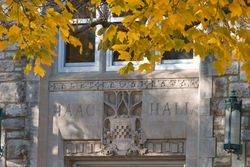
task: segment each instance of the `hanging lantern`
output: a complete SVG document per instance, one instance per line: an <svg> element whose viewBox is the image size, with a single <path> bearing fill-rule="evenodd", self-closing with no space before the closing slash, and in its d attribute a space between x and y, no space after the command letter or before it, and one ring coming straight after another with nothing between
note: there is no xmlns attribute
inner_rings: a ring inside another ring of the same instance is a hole
<svg viewBox="0 0 250 167"><path fill-rule="evenodd" d="M238 159L241 153L242 154L241 135L241 125L242 105L242 100L240 100L236 94L236 91L232 91L230 97L225 102L225 130L224 145L224 149L229 153L233 153L238 155Z"/></svg>

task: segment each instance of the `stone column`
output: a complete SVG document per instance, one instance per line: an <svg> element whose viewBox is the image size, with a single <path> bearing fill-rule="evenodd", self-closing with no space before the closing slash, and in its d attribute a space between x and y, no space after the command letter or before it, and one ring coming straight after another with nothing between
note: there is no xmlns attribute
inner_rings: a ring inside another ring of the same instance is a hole
<svg viewBox="0 0 250 167"><path fill-rule="evenodd" d="M210 100L212 96L212 91L211 62L210 57L209 57L200 63L200 74L199 78L200 82L199 86L200 94L200 100L198 116L198 159L197 161L198 167L212 167L212 158L215 157L215 139L213 136L213 117L210 112Z"/></svg>

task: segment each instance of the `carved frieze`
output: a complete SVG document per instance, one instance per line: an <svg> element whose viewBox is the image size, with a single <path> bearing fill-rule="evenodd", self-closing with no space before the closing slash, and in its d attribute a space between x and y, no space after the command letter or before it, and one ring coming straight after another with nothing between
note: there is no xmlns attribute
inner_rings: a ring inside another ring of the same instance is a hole
<svg viewBox="0 0 250 167"><path fill-rule="evenodd" d="M143 149L138 149L137 147L131 148L127 151L132 151L127 155L140 155L149 156L166 155L164 156L171 155L185 155L186 144L184 139L166 139L164 140L147 140L145 143L145 148ZM101 141L99 140L87 140L82 141L65 141L64 144L64 150L65 156L107 156L106 152L104 151L109 151L104 149ZM117 147L116 149L112 148L109 148L110 152L113 149L117 151ZM141 154L139 153L136 151L141 151Z"/></svg>
<svg viewBox="0 0 250 167"><path fill-rule="evenodd" d="M166 89L187 88L198 88L199 84L199 82L198 78L168 79L161 79L153 78L155 79L151 79L129 80L95 80L73 81L51 81L49 84L49 91L51 92L64 91L81 91L102 90L118 90L116 89L123 90L131 90L152 89Z"/></svg>

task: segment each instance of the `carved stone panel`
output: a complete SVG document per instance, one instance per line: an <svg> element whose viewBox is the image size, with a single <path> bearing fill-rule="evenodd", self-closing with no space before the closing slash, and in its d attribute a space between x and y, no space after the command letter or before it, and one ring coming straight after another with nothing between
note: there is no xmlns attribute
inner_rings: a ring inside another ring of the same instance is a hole
<svg viewBox="0 0 250 167"><path fill-rule="evenodd" d="M104 154L111 155L132 155L143 154L143 149L145 152L144 143L145 141L143 137L143 131L141 127L142 97L142 91L109 91L104 93L104 123L103 134Z"/></svg>
<svg viewBox="0 0 250 167"><path fill-rule="evenodd" d="M195 127L198 125L191 125L196 123L197 118L198 102L198 89L170 89L166 90L145 90L143 93L142 119L142 128L144 129L145 135L147 139L165 139L182 138L186 138L187 129L191 127Z"/></svg>
<svg viewBox="0 0 250 167"><path fill-rule="evenodd" d="M64 139L71 140L96 139L100 139L101 137L102 120L103 114L102 116L103 110L103 93L96 91L85 91L83 92L58 92L50 93L50 112L54 112L53 113L55 120L54 125L58 127L63 138Z"/></svg>

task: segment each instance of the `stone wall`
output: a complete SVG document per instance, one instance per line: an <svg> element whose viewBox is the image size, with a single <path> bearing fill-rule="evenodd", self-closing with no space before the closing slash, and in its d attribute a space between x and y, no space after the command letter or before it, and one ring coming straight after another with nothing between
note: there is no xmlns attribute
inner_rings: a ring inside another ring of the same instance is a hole
<svg viewBox="0 0 250 167"><path fill-rule="evenodd" d="M24 60L20 60L13 62L12 58L15 51L15 47L11 47L5 51L0 53L0 107L3 108L4 114L4 119L2 123L2 140L4 144L4 156L2 159L2 166L9 167L17 167L36 166L34 163L34 159L31 155L36 155L35 151L36 146L34 144L36 140L33 136L36 136L37 131L35 126L38 120L37 114L38 114L38 89L39 80L34 77L27 77L23 74L23 70Z"/></svg>
<svg viewBox="0 0 250 167"><path fill-rule="evenodd" d="M231 90L236 90L238 94L242 99L243 103L242 133L243 135L242 137L244 146L245 150L246 162L243 156L239 162L241 161L242 165L245 163L245 167L250 167L250 126L249 122L250 116L250 87L249 83L247 83L245 74L240 70L240 64L236 61L229 70L228 69L225 75L221 76L217 76L215 75L212 77L213 81L213 90L211 102L211 113L214 118L214 123L213 132L216 139L216 145L217 147L216 156L213 161L213 167L231 167L234 160L232 155L227 153L223 150L224 136L224 115L225 99L229 98Z"/></svg>

